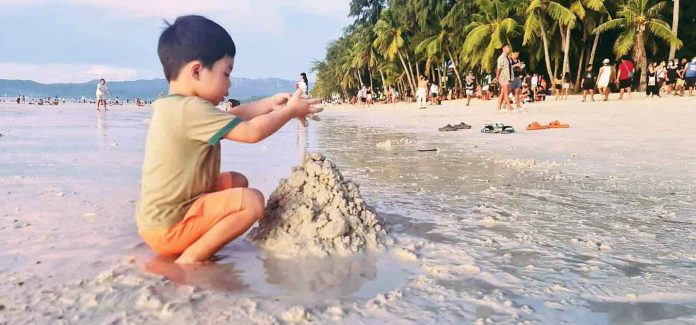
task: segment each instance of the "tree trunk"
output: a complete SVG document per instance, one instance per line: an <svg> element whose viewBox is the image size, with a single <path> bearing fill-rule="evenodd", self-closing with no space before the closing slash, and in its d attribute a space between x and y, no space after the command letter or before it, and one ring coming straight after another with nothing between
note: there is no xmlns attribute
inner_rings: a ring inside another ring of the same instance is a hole
<svg viewBox="0 0 696 325"><path fill-rule="evenodd" d="M644 85L647 71L647 64L643 34L643 30L639 30L636 36L636 41L634 47L633 59L636 63L636 66L639 66L641 70L639 87L638 91L644 90L643 85Z"/></svg>
<svg viewBox="0 0 696 325"><path fill-rule="evenodd" d="M372 74L371 69L368 68L368 73L370 81L370 89L373 93L374 91L373 85Z"/></svg>
<svg viewBox="0 0 696 325"><path fill-rule="evenodd" d="M384 76L384 75L381 69L378 69L378 71L379 71L382 83L382 88L385 89L386 89L387 86L386 83Z"/></svg>
<svg viewBox="0 0 696 325"><path fill-rule="evenodd" d="M398 51L398 55L399 57L406 74L410 90L412 91L412 94L415 94L415 87L412 81L409 69L404 60L403 56L400 51Z"/></svg>
<svg viewBox="0 0 696 325"><path fill-rule="evenodd" d="M542 24L541 29L542 41L544 49L545 60L548 76L549 74L550 81L553 81L553 76L551 66L549 51L548 45L548 41L545 29L543 25ZM536 16L537 15L540 22L542 21L539 13L535 12Z"/></svg>
<svg viewBox="0 0 696 325"><path fill-rule="evenodd" d="M564 39L562 40L564 41L563 46L563 50L564 54L562 72L562 77L565 78L565 76L566 72L570 72L569 55L570 40L571 32L570 26L566 26L566 35ZM561 28L561 33L563 33L562 29Z"/></svg>
<svg viewBox="0 0 696 325"><path fill-rule="evenodd" d="M584 62L586 50L585 43L586 45L586 43L583 39L583 47L581 50L581 54L578 65L578 71L576 79L575 87L574 87L577 92L578 90L581 82L581 78L583 74Z"/></svg>
<svg viewBox="0 0 696 325"><path fill-rule="evenodd" d="M444 93L443 82L444 77L443 76L443 72L445 76L446 74L446 70L443 71L443 70L441 67L438 72L439 80L438 85L439 83L439 87L440 93ZM443 66L446 65L446 62L443 62Z"/></svg>
<svg viewBox="0 0 696 325"><path fill-rule="evenodd" d="M599 41L600 36L601 34L600 33L596 33L592 49L590 56L589 61L590 64L594 64L594 62L596 51ZM604 20L604 16L603 15L600 19L599 25L603 24Z"/></svg>
<svg viewBox="0 0 696 325"><path fill-rule="evenodd" d="M457 80L456 79L457 93L461 94L463 88L461 83L462 81L457 68L457 64L453 57L449 47L446 48L446 49L452 63L455 75Z"/></svg>
<svg viewBox="0 0 696 325"><path fill-rule="evenodd" d="M673 18L672 27L672 32L676 37L678 34L679 11L679 8L680 0L674 0ZM676 51L676 47L674 43L670 45L669 59L672 60L674 59Z"/></svg>

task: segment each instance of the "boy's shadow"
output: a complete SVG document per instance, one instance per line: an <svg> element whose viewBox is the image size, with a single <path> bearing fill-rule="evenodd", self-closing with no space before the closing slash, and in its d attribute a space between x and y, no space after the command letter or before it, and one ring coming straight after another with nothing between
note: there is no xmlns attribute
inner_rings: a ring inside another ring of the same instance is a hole
<svg viewBox="0 0 696 325"><path fill-rule="evenodd" d="M189 264L185 265L173 263L177 257L170 257L158 255L151 260L143 264L146 271L163 276L178 285L186 285L195 287L204 290L235 292L247 290L248 286L242 282L239 272L235 267L233 263L219 264L214 262L202 264Z"/></svg>

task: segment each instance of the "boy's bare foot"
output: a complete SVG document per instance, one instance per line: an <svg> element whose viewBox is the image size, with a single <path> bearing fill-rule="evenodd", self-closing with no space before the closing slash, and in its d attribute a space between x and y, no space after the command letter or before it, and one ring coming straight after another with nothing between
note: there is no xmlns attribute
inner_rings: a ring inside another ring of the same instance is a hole
<svg viewBox="0 0 696 325"><path fill-rule="evenodd" d="M186 255L187 254L183 254L180 256L175 261L176 264L207 264L212 262L208 260L206 260L200 261Z"/></svg>

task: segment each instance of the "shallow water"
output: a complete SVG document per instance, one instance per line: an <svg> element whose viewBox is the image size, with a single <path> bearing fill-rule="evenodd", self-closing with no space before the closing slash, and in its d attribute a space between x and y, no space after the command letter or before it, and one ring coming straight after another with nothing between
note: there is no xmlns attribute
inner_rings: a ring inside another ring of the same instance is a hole
<svg viewBox="0 0 696 325"><path fill-rule="evenodd" d="M321 151L338 165L346 177L357 180L368 203L374 206L397 235L400 244L416 254L414 260L396 254L378 253L348 258L285 260L268 256L241 239L222 250L215 265L182 268L152 255L137 237L133 218L149 111L115 109L109 112L95 112L90 105L59 109L3 106L0 110L0 193L6 197L0 209L0 273L21 272L51 277L45 284L93 276L124 256L135 256L144 273L160 274L175 282L234 297L252 298L260 302L280 301L285 306L302 305L319 310L329 302L362 304L381 293L398 291L404 295L375 315L361 309L347 319L370 322L390 319L386 313L411 322L514 321L589 323L696 322L696 200L693 179L673 170L647 174L635 170L620 178L606 178L606 171L593 164L566 166L561 163L545 169L496 161L483 148L439 135L418 135L357 126L330 112L304 134L294 122L260 144L248 145L226 142L223 146L223 169L243 172L267 197L281 178L288 175L304 150ZM389 150L375 145L386 140L393 142ZM428 148L440 148L435 152L417 152ZM11 295L22 295L21 291L13 290Z"/></svg>

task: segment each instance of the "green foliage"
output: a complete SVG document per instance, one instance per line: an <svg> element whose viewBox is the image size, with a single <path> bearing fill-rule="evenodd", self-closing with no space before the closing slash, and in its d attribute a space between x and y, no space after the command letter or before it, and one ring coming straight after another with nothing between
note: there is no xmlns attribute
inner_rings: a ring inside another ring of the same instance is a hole
<svg viewBox="0 0 696 325"><path fill-rule="evenodd" d="M413 91L418 75L423 75L436 82L447 75L451 85L459 86L451 81L454 76L457 81L465 71L492 72L496 58L502 45L508 43L521 50L530 70L550 74L566 59L569 70L574 71L585 62L579 62L580 52L587 58L596 37L599 44L596 57L620 56L632 53L639 63L648 56L667 56L665 50L672 42L681 48L677 55L696 55L696 1L682 0L678 39L671 30L672 0L394 0L350 0L348 15L356 20L345 29L343 36L328 45L326 57L312 66L317 78L313 92L314 96L328 98L335 92L345 97L353 95L363 85L379 89L390 86L399 86L401 91ZM567 34L569 38L568 43L561 42ZM432 70L436 66L450 69Z"/></svg>

